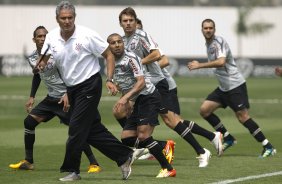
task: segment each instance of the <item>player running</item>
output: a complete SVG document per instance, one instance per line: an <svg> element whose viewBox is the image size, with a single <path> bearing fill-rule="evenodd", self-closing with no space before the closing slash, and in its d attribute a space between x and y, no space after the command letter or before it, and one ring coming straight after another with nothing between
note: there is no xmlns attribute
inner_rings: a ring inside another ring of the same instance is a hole
<svg viewBox="0 0 282 184"><path fill-rule="evenodd" d="M68 110L69 112L70 107L68 102L68 98L66 94L66 87L60 76L52 58L51 58L43 71L33 75L30 97L26 104L26 110L29 114L24 121L25 132L24 136L25 150L25 159L15 164L10 164L9 167L13 169L28 170L34 170L34 163L33 154L35 138L35 128L42 122L47 122L56 116L60 119L61 123L68 125L70 116ZM44 26L39 26L34 30L33 37L33 41L36 45L36 49L28 58L29 65L33 68L35 66L42 48L46 35L48 32ZM90 164L88 169L88 173L96 173L101 171L101 168L98 163L89 145L86 144L84 147L84 152L89 160ZM48 91L47 95L36 107L32 109L35 100L35 96L38 88L41 82L43 80Z"/></svg>

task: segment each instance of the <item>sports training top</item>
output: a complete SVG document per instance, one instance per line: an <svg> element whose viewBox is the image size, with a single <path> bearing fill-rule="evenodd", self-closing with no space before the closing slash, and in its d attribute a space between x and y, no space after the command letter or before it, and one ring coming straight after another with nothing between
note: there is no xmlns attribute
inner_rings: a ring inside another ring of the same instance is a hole
<svg viewBox="0 0 282 184"><path fill-rule="evenodd" d="M144 31L139 29L136 29L135 33L128 37L124 36L123 37L123 42L124 40L126 50L134 52L135 54L141 58L145 58L148 54L149 55L151 50L158 49L158 47L156 43L152 40L151 36ZM145 74L151 81L155 86L160 80L161 80L165 78L158 63L156 62L152 62L152 63L145 65L144 66L146 72Z"/></svg>
<svg viewBox="0 0 282 184"><path fill-rule="evenodd" d="M76 25L75 30L72 36L66 41L62 38L60 32L60 27L56 28L47 34L42 51L42 55L46 49L49 43L50 47L48 54L52 55L61 74L63 80L67 86L73 86L79 84L83 82L100 71L100 66L98 58L108 47L108 43L102 39L98 33L85 27Z"/></svg>
<svg viewBox="0 0 282 184"><path fill-rule="evenodd" d="M47 64L43 70L44 71L39 72L39 73L41 80L43 80L46 86L48 91L48 95L55 98L61 98L66 91L66 87L62 79L61 78L59 73L56 67L55 62L52 58L51 56L50 58L47 63ZM37 50L36 50L28 57L28 61L30 65L32 68L32 70L35 66L39 57Z"/></svg>
<svg viewBox="0 0 282 184"><path fill-rule="evenodd" d="M177 86L177 85L175 81L166 68L163 68L161 69L167 81L169 86L169 90L175 89Z"/></svg>
<svg viewBox="0 0 282 184"><path fill-rule="evenodd" d="M141 60L137 55L132 52L125 51L124 55L119 59L120 60L115 61L115 65L114 82L118 85L119 91L120 89L123 95L125 94L134 87L135 83L137 82L136 77L140 76L144 76L144 70L140 60ZM133 97L133 100L137 98L140 94L145 95L153 93L155 89L155 87L147 77L145 75L145 86L139 94Z"/></svg>
<svg viewBox="0 0 282 184"><path fill-rule="evenodd" d="M214 36L213 40L212 41L209 45L206 43L208 59L209 61L213 61L221 57L225 57L226 61L225 66L219 68L215 68L214 71L215 74L219 83L219 86L220 90L224 91L228 91L233 89L239 86L245 82L245 80L241 73L239 71L235 62L228 44L222 37L218 36Z"/></svg>

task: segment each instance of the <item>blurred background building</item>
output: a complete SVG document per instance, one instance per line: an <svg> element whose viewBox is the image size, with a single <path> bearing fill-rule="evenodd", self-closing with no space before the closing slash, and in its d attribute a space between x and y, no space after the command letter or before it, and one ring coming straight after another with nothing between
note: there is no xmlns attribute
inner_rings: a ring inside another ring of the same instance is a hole
<svg viewBox="0 0 282 184"><path fill-rule="evenodd" d="M278 6L282 6L282 0L77 0L72 2L77 5L90 5L113 6L121 6L125 5L136 6L232 6L234 7L239 6L243 6L251 1L255 1L258 5L259 6L267 7ZM58 2L58 0L0 0L0 4L13 5L17 4L20 5L56 5Z"/></svg>
<svg viewBox="0 0 282 184"><path fill-rule="evenodd" d="M237 62L245 76L262 77L260 76L274 77L273 68L278 65L282 65L282 54L280 44L282 40L281 34L282 30L282 0L70 0L76 7L77 14L76 23L89 27L96 31L105 39L110 34L114 32L124 34L119 25L118 16L121 10L128 6L132 6L136 11L139 18L141 18L144 25L144 29L149 32L165 53L170 58L171 64L171 73L176 75L195 76L201 76L212 75L211 70L210 72L199 70L195 72L187 72L186 63L192 59L206 60L206 55L204 39L201 33L201 21L206 18L211 18L215 20L217 30L216 34L223 36L228 42L237 61ZM43 25L49 30L58 26L55 19L55 8L59 1L57 0L0 0L1 30L0 39L2 43L0 46L0 75L10 76L17 75L31 75L30 68L25 60L25 56L32 52L35 48L32 38L33 31L38 25Z"/></svg>

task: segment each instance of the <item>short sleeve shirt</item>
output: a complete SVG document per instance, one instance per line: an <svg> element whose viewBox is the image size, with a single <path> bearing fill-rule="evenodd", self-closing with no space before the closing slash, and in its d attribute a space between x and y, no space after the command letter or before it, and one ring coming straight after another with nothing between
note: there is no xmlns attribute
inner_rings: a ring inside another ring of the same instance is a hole
<svg viewBox="0 0 282 184"><path fill-rule="evenodd" d="M219 83L219 86L220 90L225 91L229 91L239 86L245 82L245 80L241 73L240 73L238 69L235 61L233 57L229 46L227 42L222 37L218 36L214 36L214 38L210 44L206 44L207 50L208 59L209 61L213 61L221 57L225 57L226 61L225 66L219 68L215 68L214 70L215 76L216 76Z"/></svg>
<svg viewBox="0 0 282 184"><path fill-rule="evenodd" d="M124 40L126 50L134 52L137 55L142 59L149 55L151 50L158 49L158 45L156 44L148 33L142 30L138 29L137 29L134 34L133 34L129 37L123 36L123 42ZM145 65L144 66L146 73L146 75L152 82L155 85L160 81L165 78L162 72L160 67L157 62L153 62L153 63Z"/></svg>
<svg viewBox="0 0 282 184"><path fill-rule="evenodd" d="M123 94L125 94L133 88L136 82L137 82L136 77L140 76L144 76L145 78L145 86L142 90L138 95L135 96L134 99L138 97L139 94L140 94L145 95L153 93L155 89L155 87L151 82L144 74L143 66L142 65L140 59L137 55L132 52L125 51L124 55L118 60L115 63L114 81L118 86L122 93Z"/></svg>
<svg viewBox="0 0 282 184"><path fill-rule="evenodd" d="M94 31L82 26L77 26L76 24L75 30L72 36L66 41L61 37L60 32L60 28L57 28L48 33L46 37L42 51L42 55L46 49L48 44L50 47L48 54L52 55L61 74L63 80L67 86L74 86L83 82L100 71L101 67L100 66L98 57L107 49L108 43L100 37L100 35Z"/></svg>
<svg viewBox="0 0 282 184"><path fill-rule="evenodd" d="M61 78L52 56L51 56L49 60L48 59L47 64L43 70L39 72L40 77L43 82L44 82L46 86L48 91L48 95L55 98L61 98L66 91L66 87L62 79ZM32 69L33 68L34 68L36 64L39 57L37 50L36 50L28 57L28 61Z"/></svg>

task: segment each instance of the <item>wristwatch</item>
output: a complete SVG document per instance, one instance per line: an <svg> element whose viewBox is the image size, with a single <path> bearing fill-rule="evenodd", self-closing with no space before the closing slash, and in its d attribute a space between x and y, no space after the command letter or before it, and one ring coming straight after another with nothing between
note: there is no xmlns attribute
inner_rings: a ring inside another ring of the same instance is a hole
<svg viewBox="0 0 282 184"><path fill-rule="evenodd" d="M106 81L106 82L110 82L113 83L115 81L112 79L107 78Z"/></svg>

